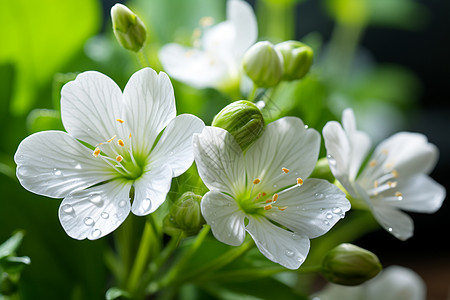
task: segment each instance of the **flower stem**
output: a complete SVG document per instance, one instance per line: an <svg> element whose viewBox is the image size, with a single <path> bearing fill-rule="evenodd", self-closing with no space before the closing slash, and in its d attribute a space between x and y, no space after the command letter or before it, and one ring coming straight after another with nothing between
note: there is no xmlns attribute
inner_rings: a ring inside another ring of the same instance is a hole
<svg viewBox="0 0 450 300"><path fill-rule="evenodd" d="M150 64L148 59L145 53L144 48L143 46L136 54L139 62L142 68L149 67L150 67Z"/></svg>

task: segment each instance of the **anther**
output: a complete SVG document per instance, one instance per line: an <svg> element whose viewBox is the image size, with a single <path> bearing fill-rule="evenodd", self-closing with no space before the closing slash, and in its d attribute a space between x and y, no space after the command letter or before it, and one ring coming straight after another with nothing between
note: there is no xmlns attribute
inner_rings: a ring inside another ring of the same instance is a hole
<svg viewBox="0 0 450 300"><path fill-rule="evenodd" d="M381 152L382 153L386 155L388 154L388 150L386 149L382 149Z"/></svg>
<svg viewBox="0 0 450 300"><path fill-rule="evenodd" d="M397 186L397 182L388 181L387 184L390 188L393 188Z"/></svg>
<svg viewBox="0 0 450 300"><path fill-rule="evenodd" d="M120 119L117 119L115 120L122 124L123 122L124 124L124 120Z"/></svg>
<svg viewBox="0 0 450 300"><path fill-rule="evenodd" d="M398 191L398 192L395 193L395 196L397 197L401 197L404 195L402 193Z"/></svg>
<svg viewBox="0 0 450 300"><path fill-rule="evenodd" d="M260 179L258 178L256 178L253 182L253 184L259 184L260 183Z"/></svg>
<svg viewBox="0 0 450 300"><path fill-rule="evenodd" d="M289 169L283 167L282 170L283 172L287 174L289 171Z"/></svg>
<svg viewBox="0 0 450 300"><path fill-rule="evenodd" d="M274 201L272 202L276 202L278 198L278 194L274 194L272 200Z"/></svg>
<svg viewBox="0 0 450 300"><path fill-rule="evenodd" d="M268 199L264 202L266 203L270 203L274 201L272 199Z"/></svg>
<svg viewBox="0 0 450 300"><path fill-rule="evenodd" d="M117 141L118 145L123 147L124 145L124 143L122 139L120 139Z"/></svg>
<svg viewBox="0 0 450 300"><path fill-rule="evenodd" d="M376 160L372 160L371 162L370 160L370 164L369 162L370 167L375 167L377 163Z"/></svg>
<svg viewBox="0 0 450 300"><path fill-rule="evenodd" d="M394 178L398 178L399 175L397 170L394 169L394 171L393 169L391 173Z"/></svg>
<svg viewBox="0 0 450 300"><path fill-rule="evenodd" d="M285 211L283 210L287 209L287 206L282 206L284 207L279 207L277 208L281 211Z"/></svg>
<svg viewBox="0 0 450 300"><path fill-rule="evenodd" d="M297 178L297 183L298 185L302 185L303 183L303 182L302 178Z"/></svg>
<svg viewBox="0 0 450 300"><path fill-rule="evenodd" d="M114 135L114 136L110 138L107 142L109 143L113 141L116 137L116 135Z"/></svg>
<svg viewBox="0 0 450 300"><path fill-rule="evenodd" d="M118 162L121 162L123 159L124 158L120 155L119 154L116 158L117 163Z"/></svg>
<svg viewBox="0 0 450 300"><path fill-rule="evenodd" d="M97 149L96 147L93 153L93 156L96 157L98 157L101 151L100 148L97 147Z"/></svg>
<svg viewBox="0 0 450 300"><path fill-rule="evenodd" d="M268 210L272 209L272 206L273 205L269 204L264 206L264 210Z"/></svg>

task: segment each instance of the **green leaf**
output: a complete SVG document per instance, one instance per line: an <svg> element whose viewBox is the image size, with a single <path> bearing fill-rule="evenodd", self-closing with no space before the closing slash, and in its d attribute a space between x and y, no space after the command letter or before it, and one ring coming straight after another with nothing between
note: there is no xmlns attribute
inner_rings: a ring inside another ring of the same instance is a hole
<svg viewBox="0 0 450 300"><path fill-rule="evenodd" d="M16 233L6 241L2 244L0 246L0 259L13 254L20 245L22 241L24 234L22 231L19 231Z"/></svg>
<svg viewBox="0 0 450 300"><path fill-rule="evenodd" d="M38 90L52 78L53 74L62 68L77 52L81 50L85 41L96 32L99 26L99 2L92 0L64 1L50 0L33 1L20 0L3 2L0 12L0 27L4 29L0 31L0 39L2 43L0 50L0 63L4 61L13 63L15 67L15 73L11 111L16 114L23 114L30 108Z"/></svg>
<svg viewBox="0 0 450 300"><path fill-rule="evenodd" d="M107 290L105 297L107 300L111 300L116 299L123 296L123 297L130 298L130 297L129 293L123 290L116 287L113 287Z"/></svg>
<svg viewBox="0 0 450 300"><path fill-rule="evenodd" d="M0 266L5 272L9 274L13 274L20 273L25 266L30 264L31 262L30 258L28 256L18 257L12 256L11 256L0 259Z"/></svg>
<svg viewBox="0 0 450 300"><path fill-rule="evenodd" d="M33 133L41 131L50 130L64 130L60 114L61 113L55 110L45 109L35 109L28 115L27 120L27 128L30 133Z"/></svg>

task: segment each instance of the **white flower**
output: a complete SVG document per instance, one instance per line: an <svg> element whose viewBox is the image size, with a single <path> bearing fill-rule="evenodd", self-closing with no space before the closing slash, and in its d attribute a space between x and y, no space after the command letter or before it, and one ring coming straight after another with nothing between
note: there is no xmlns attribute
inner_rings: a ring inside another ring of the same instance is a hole
<svg viewBox="0 0 450 300"><path fill-rule="evenodd" d="M343 193L335 186L324 180L318 179L306 179L313 170L318 157L320 142L320 137L317 131L306 128L300 119L293 117L285 117L267 125L260 137L243 153L232 135L223 129L215 127L205 127L202 133L194 135L194 155L200 176L210 191L205 194L201 202L202 213L217 240L230 245L239 246L244 240L246 231L251 235L260 251L269 259L291 269L296 269L302 264L309 250L310 239L325 234L350 208L350 204Z"/></svg>
<svg viewBox="0 0 450 300"><path fill-rule="evenodd" d="M312 297L312 300L332 300L336 299L357 300L363 299L368 300L377 300L381 299L386 300L426 300L426 287L424 282L421 277L411 270L400 266L390 266L382 271L377 277L361 285L352 287L333 284L328 284L325 289L321 291Z"/></svg>
<svg viewBox="0 0 450 300"><path fill-rule="evenodd" d="M239 82L241 70L241 59L248 47L255 43L257 36L257 25L255 16L250 5L244 1L240 0L228 0L227 5L227 20L211 27L206 26L202 37L197 46L194 43L194 48L185 47L174 43L168 44L161 48L159 55L160 60L164 68L170 76L180 81L197 88L211 87L218 88L224 88L235 85Z"/></svg>
<svg viewBox="0 0 450 300"><path fill-rule="evenodd" d="M21 142L15 155L15 161L17 165L17 177L26 189L37 194L57 198L64 198L59 209L60 222L68 235L76 239L97 239L115 230L125 219L131 210L136 215L146 215L156 210L164 201L171 184L172 177L178 176L187 170L193 161L192 144L192 133L201 132L204 126L203 122L195 116L185 115L176 116L175 100L172 86L169 79L165 73L157 73L149 67L133 74L122 93L119 87L108 77L100 73L91 71L82 73L73 81L65 85L62 90L61 107L62 121L67 132L57 131L46 131L33 134ZM162 135L157 139L163 129Z"/></svg>
<svg viewBox="0 0 450 300"><path fill-rule="evenodd" d="M355 118L352 109L346 109L343 113L342 120L343 128L338 122L332 121L327 123L323 129L323 134L327 151L327 155L331 171L351 196L360 202L354 203L372 211L373 215L383 228L401 240L405 240L413 235L413 220L401 210L415 212L432 213L439 209L445 197L446 190L427 175L434 167L438 158L438 150L434 145L429 143L423 134L406 132L400 132L383 141L377 146L367 164L361 169L363 163L371 147L371 141L367 134L356 130Z"/></svg>

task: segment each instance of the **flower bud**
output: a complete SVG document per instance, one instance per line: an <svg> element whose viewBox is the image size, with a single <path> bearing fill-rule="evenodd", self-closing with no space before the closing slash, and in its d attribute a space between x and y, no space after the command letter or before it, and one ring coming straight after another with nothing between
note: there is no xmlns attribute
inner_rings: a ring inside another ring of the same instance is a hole
<svg viewBox="0 0 450 300"><path fill-rule="evenodd" d="M284 72L283 79L288 81L301 79L307 74L313 61L313 50L307 45L297 41L289 40L275 45L275 49L279 51L283 57L284 65Z"/></svg>
<svg viewBox="0 0 450 300"><path fill-rule="evenodd" d="M142 48L146 39L146 29L144 23L140 20L138 16L134 14L131 10L124 5L120 4L115 4L111 9L111 14L113 29L115 35L119 43L125 48L132 51L137 52Z"/></svg>
<svg viewBox="0 0 450 300"><path fill-rule="evenodd" d="M264 127L264 119L262 114L258 107L250 101L241 100L231 103L224 108L213 118L212 126L223 128L233 135L239 145L243 151L253 143L260 135Z"/></svg>
<svg viewBox="0 0 450 300"><path fill-rule="evenodd" d="M202 197L191 192L185 192L174 204L170 210L169 214L165 217L164 222L164 230L167 234L171 235L175 235L183 233L187 236L193 235L200 231L205 221L201 213L200 202Z"/></svg>
<svg viewBox="0 0 450 300"><path fill-rule="evenodd" d="M268 88L277 85L282 78L283 74L283 59L281 54L275 49L274 45L267 41L263 41L255 44L248 49L243 58L243 67L246 73L256 86L264 88Z"/></svg>
<svg viewBox="0 0 450 300"><path fill-rule="evenodd" d="M330 250L325 257L322 263L321 273L330 282L338 284L351 286L360 284L374 277L381 271L382 267L376 255L371 252L351 244L344 243Z"/></svg>

